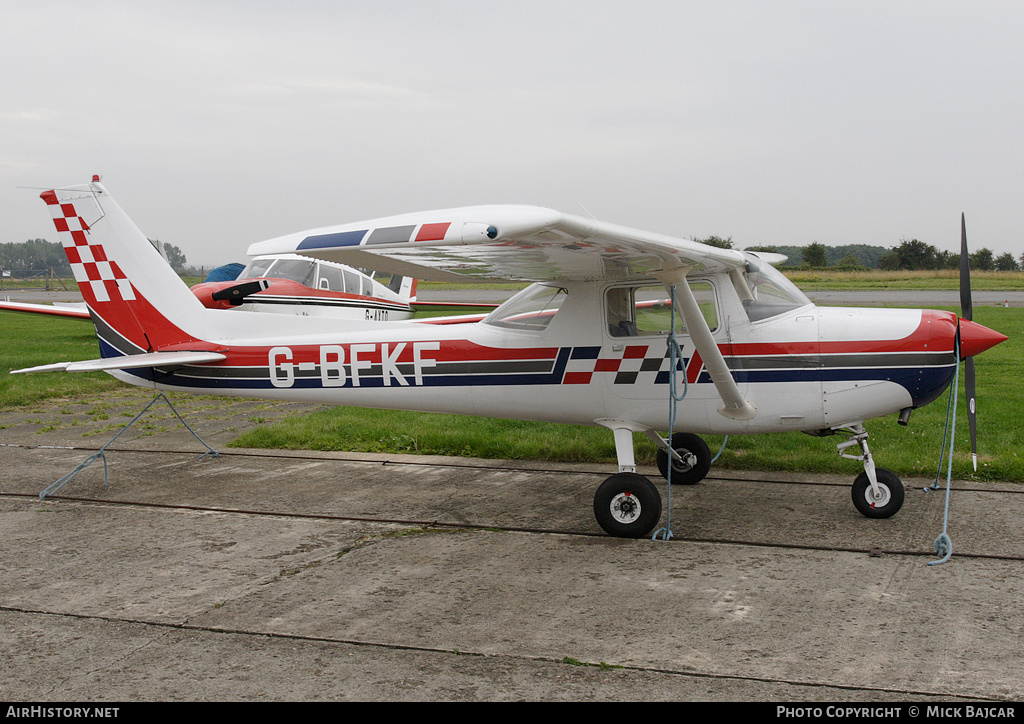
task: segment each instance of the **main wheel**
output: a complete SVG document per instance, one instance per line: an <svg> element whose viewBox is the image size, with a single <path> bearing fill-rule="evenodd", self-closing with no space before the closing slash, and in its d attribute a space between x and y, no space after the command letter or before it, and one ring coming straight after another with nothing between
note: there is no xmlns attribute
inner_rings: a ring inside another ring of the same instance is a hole
<svg viewBox="0 0 1024 724"><path fill-rule="evenodd" d="M627 538L638 538L650 533L661 519L662 503L660 493L654 484L644 476L626 472L613 475L603 482L596 491L594 499L594 512L598 523L605 532L612 536Z"/></svg>
<svg viewBox="0 0 1024 724"><path fill-rule="evenodd" d="M878 484L879 494L874 495L866 472L862 472L855 480L852 487L852 497L855 507L865 516L871 518L887 518L899 511L903 504L905 495L904 487L899 477L887 469L876 468L876 476Z"/></svg>
<svg viewBox="0 0 1024 724"><path fill-rule="evenodd" d="M706 476L710 470L712 457L709 447L701 437L690 433L674 433L671 438L671 446L680 456L683 460L677 462L673 457L673 463L671 480L672 484L691 485L696 484ZM669 455L659 448L656 455L656 461L662 476L668 479L668 471Z"/></svg>

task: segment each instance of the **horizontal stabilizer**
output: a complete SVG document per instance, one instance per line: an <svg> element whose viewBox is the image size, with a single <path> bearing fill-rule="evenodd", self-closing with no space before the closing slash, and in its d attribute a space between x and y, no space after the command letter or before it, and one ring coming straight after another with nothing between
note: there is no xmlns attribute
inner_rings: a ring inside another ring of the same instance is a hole
<svg viewBox="0 0 1024 724"><path fill-rule="evenodd" d="M0 303L0 310L52 315L82 319L89 319L89 313L84 303L73 303L49 305L6 301Z"/></svg>
<svg viewBox="0 0 1024 724"><path fill-rule="evenodd" d="M99 359L69 362L61 362L16 370L12 370L11 374L53 371L84 372L151 367L186 364L199 364L226 360L226 355L214 352L188 351L176 351L174 352L158 352Z"/></svg>

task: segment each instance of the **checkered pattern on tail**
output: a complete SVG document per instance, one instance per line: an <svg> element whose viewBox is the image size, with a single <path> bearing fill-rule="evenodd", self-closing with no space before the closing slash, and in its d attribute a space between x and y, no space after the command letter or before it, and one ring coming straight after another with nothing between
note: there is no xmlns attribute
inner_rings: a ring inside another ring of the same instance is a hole
<svg viewBox="0 0 1024 724"><path fill-rule="evenodd" d="M102 245L91 241L89 225L71 202L60 203L53 192L46 192L42 197L51 210L57 232L70 264L75 278L88 302L108 302L112 300L135 301L136 295L130 282L114 261L109 261ZM88 299L90 292L94 300Z"/></svg>

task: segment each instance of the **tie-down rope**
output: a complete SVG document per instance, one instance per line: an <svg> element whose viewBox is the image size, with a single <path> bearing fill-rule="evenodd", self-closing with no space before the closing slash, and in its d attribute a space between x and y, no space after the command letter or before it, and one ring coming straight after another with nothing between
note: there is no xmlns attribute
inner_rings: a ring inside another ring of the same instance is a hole
<svg viewBox="0 0 1024 724"><path fill-rule="evenodd" d="M667 344L670 363L669 368L669 444L671 449L671 435L674 430L677 412L677 404L685 398L688 392L688 381L684 370L683 380L684 384L682 395L677 394L677 367L682 355L681 349L676 339L675 330L675 285L670 285L670 325L667 340ZM670 540L673 536L671 529L671 506L673 458L669 452L667 467L667 482L666 523L664 527L657 529L653 535L651 540Z"/></svg>
<svg viewBox="0 0 1024 724"><path fill-rule="evenodd" d="M935 540L934 545L937 554L943 557L938 560L928 562L928 565L937 565L945 563L952 557L952 543L948 532L948 524L952 471L952 467L956 422L956 418L960 361L960 336L958 331L955 340L956 368L954 379L954 385L950 388L944 436L935 480L931 486L925 488L926 491L939 489L938 482L941 474L942 460L945 453L947 438L949 443L949 449L947 463L946 491L943 526L943 531Z"/></svg>
<svg viewBox="0 0 1024 724"><path fill-rule="evenodd" d="M671 450L671 440L675 427L677 412L677 404L685 398L688 392L688 382L685 367L683 377L684 385L682 394L677 394L677 369L682 358L682 351L676 339L675 330L675 285L671 285L670 290L671 300L670 325L667 342L670 363L669 370L669 446ZM667 464L667 476L666 526L655 531L651 540L670 540L673 535L670 528L671 514L672 472L674 465L674 458L669 454ZM712 465L719 458L724 450L728 440L726 435L718 452L711 461Z"/></svg>

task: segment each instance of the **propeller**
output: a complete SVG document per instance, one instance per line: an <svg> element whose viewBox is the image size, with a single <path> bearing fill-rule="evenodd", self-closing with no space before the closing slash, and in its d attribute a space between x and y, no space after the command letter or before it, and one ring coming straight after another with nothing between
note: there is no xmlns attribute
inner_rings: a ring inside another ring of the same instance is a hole
<svg viewBox="0 0 1024 724"><path fill-rule="evenodd" d="M960 269L960 284L961 314L957 321L956 339L960 359L965 362L964 388L968 407L968 418L974 470L977 471L977 430L974 356L1006 340L1007 336L972 321L973 311L970 276L970 263L966 237L966 225L962 214L961 227L962 231Z"/></svg>
<svg viewBox="0 0 1024 724"><path fill-rule="evenodd" d="M240 283L220 290L212 294L211 298L216 301L227 301L232 305L241 305L247 296L266 290L271 285L268 279L258 279L253 281Z"/></svg>
<svg viewBox="0 0 1024 724"><path fill-rule="evenodd" d="M962 212L962 233L960 259L960 283L961 319L972 323L973 309L970 276L970 262L966 234L965 217ZM975 381L975 367L973 354L965 357L965 392L968 405L968 419L972 453L973 469L977 472L977 431ZM962 325L958 323L958 344L962 344Z"/></svg>
<svg viewBox="0 0 1024 724"><path fill-rule="evenodd" d="M973 307L970 278L970 262L966 236L965 215L961 215L960 295L961 301L961 314L957 321L956 346L958 356L965 361L965 393L968 404L968 418L974 471L977 472L977 439L975 377L974 356L1008 338L1004 335L972 321ZM951 437L949 448L946 497L946 517L944 521L942 534L935 541L936 551L944 558L928 563L934 565L948 561L952 553L952 544L947 531L950 487L949 483L952 471L953 441ZM955 399L951 388L949 401L952 414L952 437L955 437ZM935 485L927 489L936 489L938 485L938 472ZM947 410L947 427L951 421Z"/></svg>

